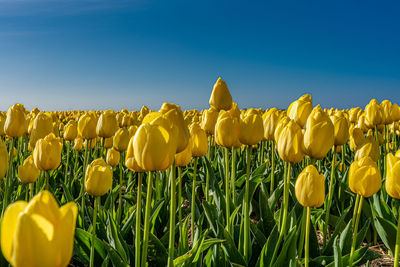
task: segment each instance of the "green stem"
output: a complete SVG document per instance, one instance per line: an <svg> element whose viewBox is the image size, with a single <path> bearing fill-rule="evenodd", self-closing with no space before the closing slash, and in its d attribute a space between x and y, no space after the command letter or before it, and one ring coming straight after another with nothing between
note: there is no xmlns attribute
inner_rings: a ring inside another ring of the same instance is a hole
<svg viewBox="0 0 400 267"><path fill-rule="evenodd" d="M350 267L353 266L353 260L355 248L357 237L358 226L359 224L361 212L362 210L363 198L364 197L360 196L356 220L354 227L352 244L351 249L350 255L349 264Z"/></svg>
<svg viewBox="0 0 400 267"><path fill-rule="evenodd" d="M357 194L355 202L355 205L352 218L352 227L353 229L355 224L357 213L359 203L360 195Z"/></svg>
<svg viewBox="0 0 400 267"><path fill-rule="evenodd" d="M93 220L92 230L91 247L90 258L90 262L89 266L92 267L94 266L94 246L96 235L96 226L97 216L98 202L100 197L95 197L94 202Z"/></svg>
<svg viewBox="0 0 400 267"><path fill-rule="evenodd" d="M144 267L146 266L147 258L147 253L149 237L150 223L151 204L152 196L153 173L154 172L150 171L149 170L148 177L147 186L146 201L145 214L144 231L143 242L142 255L141 266Z"/></svg>
<svg viewBox="0 0 400 267"><path fill-rule="evenodd" d="M308 267L309 265L309 245L310 227L310 218L311 208L309 207L307 207L306 228L305 239L305 267Z"/></svg>
<svg viewBox="0 0 400 267"><path fill-rule="evenodd" d="M196 188L196 184L197 166L197 159L196 157L193 159L194 161L193 165L194 164L192 188L191 211L191 234L192 242L192 246L193 248L195 244L194 239L195 233L194 229L195 221L195 208L196 202L195 204Z"/></svg>
<svg viewBox="0 0 400 267"><path fill-rule="evenodd" d="M226 221L227 229L228 233L231 233L231 229L229 221L230 221L230 186L229 181L230 177L229 176L229 161L228 148L226 147L224 147L224 151L225 169L225 194L226 214Z"/></svg>
<svg viewBox="0 0 400 267"><path fill-rule="evenodd" d="M172 267L173 265L175 245L175 229L176 201L176 181L175 164L172 164L171 169L171 190L170 211L170 222L169 243L168 265L168 266Z"/></svg>
<svg viewBox="0 0 400 267"><path fill-rule="evenodd" d="M205 198L207 202L209 199L209 188L210 172L207 167L206 183L205 192ZM208 161L210 161L210 166L211 164L211 136L208 136L208 148L206 158L207 156Z"/></svg>
<svg viewBox="0 0 400 267"><path fill-rule="evenodd" d="M140 267L140 259L141 233L140 229L141 223L141 205L142 185L142 174L140 171L138 174L137 202L136 205L136 216L135 237L135 265L136 267Z"/></svg>
<svg viewBox="0 0 400 267"><path fill-rule="evenodd" d="M44 171L45 173L45 189L48 190L49 190L49 171Z"/></svg>
<svg viewBox="0 0 400 267"><path fill-rule="evenodd" d="M5 182L5 186L4 190L5 190L3 203L2 216L0 217L3 217L3 215L9 203L9 192L11 184L12 174L12 168L13 156L14 138L11 138L9 147L8 156L8 162L7 173Z"/></svg>
<svg viewBox="0 0 400 267"><path fill-rule="evenodd" d="M336 147L334 146L332 150L332 154L331 171L331 177L329 186L328 199L328 200L325 212L325 221L323 229L323 248L324 246L325 248L329 230L329 223L330 211L333 195L333 187L335 176L335 165L336 153L335 151Z"/></svg>
<svg viewBox="0 0 400 267"><path fill-rule="evenodd" d="M177 167L178 169L178 212L179 230L180 241L179 243L178 251L179 255L181 252L182 244L181 240L182 236L182 182L181 167Z"/></svg>
<svg viewBox="0 0 400 267"><path fill-rule="evenodd" d="M119 190L119 199L118 203L117 218L117 224L120 224L122 213L122 193L123 175L122 166L123 158L123 154L121 151L121 160L119 162L120 179L119 182L120 187Z"/></svg>
<svg viewBox="0 0 400 267"><path fill-rule="evenodd" d="M397 229L396 240L395 250L394 263L394 267L398 267L399 266L399 262L400 238L400 207L399 209L399 213Z"/></svg>
<svg viewBox="0 0 400 267"><path fill-rule="evenodd" d="M68 141L66 141L66 151L67 149L66 157L66 161L64 177L64 181L67 186L68 183L68 171L69 163L70 147L70 142Z"/></svg>
<svg viewBox="0 0 400 267"><path fill-rule="evenodd" d="M80 195L82 200L81 201L81 214L82 226L86 225L85 224L85 218L84 220L85 212L85 199L84 195L85 189L85 180L86 170L88 162L89 154L89 146L90 140L87 140L86 145L84 156L84 160L83 173L81 181L81 190Z"/></svg>
<svg viewBox="0 0 400 267"><path fill-rule="evenodd" d="M246 164L247 162L246 171L245 193L245 194L243 202L243 206L244 226L244 253L245 261L248 262L249 258L250 236L250 223L249 204L250 206L249 199L249 187L250 187L249 183L250 175L251 151L252 147L251 146L247 146L246 153Z"/></svg>
<svg viewBox="0 0 400 267"><path fill-rule="evenodd" d="M270 194L271 196L274 190L274 179L275 163L275 150L274 141L271 141L271 177L270 190Z"/></svg>
<svg viewBox="0 0 400 267"><path fill-rule="evenodd" d="M232 201L234 208L236 205L235 194L235 190L236 172L236 151L234 147L233 146L231 150L232 156L231 174L231 187L230 189L232 193Z"/></svg>

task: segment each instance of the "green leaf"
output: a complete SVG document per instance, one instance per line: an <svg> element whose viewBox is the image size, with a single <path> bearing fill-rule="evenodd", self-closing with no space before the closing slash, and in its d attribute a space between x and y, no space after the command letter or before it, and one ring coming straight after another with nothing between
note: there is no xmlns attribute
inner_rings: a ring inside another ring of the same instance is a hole
<svg viewBox="0 0 400 267"><path fill-rule="evenodd" d="M121 258L125 263L129 264L130 260L129 259L129 250L127 245L123 239L118 232L117 226L116 226L115 222L110 214L108 212L108 214L107 235L111 246L114 248L121 257Z"/></svg>
<svg viewBox="0 0 400 267"><path fill-rule="evenodd" d="M75 239L77 242L78 246L82 248L86 254L86 255L90 255L91 241L92 236L91 233L89 233L79 228L77 228L75 232ZM96 236L95 241L95 259L101 261L99 260L104 260L107 255L107 248L104 242L103 242L98 238Z"/></svg>
<svg viewBox="0 0 400 267"><path fill-rule="evenodd" d="M391 250L392 255L394 254L395 248L397 229L397 228L394 224L387 220L378 216L374 218L374 225L377 232L380 237L387 248Z"/></svg>

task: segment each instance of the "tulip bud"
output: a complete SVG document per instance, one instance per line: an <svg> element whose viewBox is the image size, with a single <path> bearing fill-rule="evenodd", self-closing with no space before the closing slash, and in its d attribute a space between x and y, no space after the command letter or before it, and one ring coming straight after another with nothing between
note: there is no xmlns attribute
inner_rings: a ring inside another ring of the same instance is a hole
<svg viewBox="0 0 400 267"><path fill-rule="evenodd" d="M218 117L217 122L215 126L215 140L218 145L225 147L231 147L239 142L240 130L240 123L238 118L233 116L230 112L221 111Z"/></svg>
<svg viewBox="0 0 400 267"><path fill-rule="evenodd" d="M127 129L125 128L119 128L115 134L114 136L113 143L113 147L120 152L122 152L126 150L128 146L129 140L129 133Z"/></svg>
<svg viewBox="0 0 400 267"><path fill-rule="evenodd" d="M44 190L37 195L28 203L24 201L17 201L9 205L6 210L1 225L1 249L6 260L13 266L67 266L72 258L74 241L76 219L78 210L76 204L72 202L68 203L60 208L57 202L49 191Z"/></svg>
<svg viewBox="0 0 400 267"><path fill-rule="evenodd" d="M290 104L290 105L287 111L287 116L292 120L293 120L303 128L306 123L308 117L313 109L311 95L307 94L301 97L297 100Z"/></svg>
<svg viewBox="0 0 400 267"><path fill-rule="evenodd" d="M329 117L319 106L315 107L308 118L306 125L306 130L304 134L304 145L306 154L310 157L316 159L321 159L325 157L328 152L332 147L334 143L334 127Z"/></svg>
<svg viewBox="0 0 400 267"><path fill-rule="evenodd" d="M64 134L64 139L68 141L72 141L76 138L78 133L77 126L76 122L74 120L70 120L65 127Z"/></svg>
<svg viewBox="0 0 400 267"><path fill-rule="evenodd" d="M15 104L15 105L9 108L7 112L7 115L6 120L4 126L4 130L7 135L11 137L18 137L22 136L25 132L27 127L27 123L26 119L25 110L24 106L21 104Z"/></svg>
<svg viewBox="0 0 400 267"><path fill-rule="evenodd" d="M4 136L5 134L4 127L6 119L6 115L5 117L3 113L1 113L0 116L0 136Z"/></svg>
<svg viewBox="0 0 400 267"><path fill-rule="evenodd" d="M369 157L376 162L378 161L379 157L379 147L378 143L373 136L367 136L363 141L359 148L357 150L355 154L355 160L358 160L364 157Z"/></svg>
<svg viewBox="0 0 400 267"><path fill-rule="evenodd" d="M240 132L239 139L242 144L247 145L254 145L258 143L263 139L264 133L263 122L261 116L257 114L253 114L246 116L240 120Z"/></svg>
<svg viewBox="0 0 400 267"><path fill-rule="evenodd" d="M267 140L274 140L274 136L275 130L279 122L280 118L279 111L275 108L273 108L271 109L265 113L265 115L263 119L264 134L264 138Z"/></svg>
<svg viewBox="0 0 400 267"><path fill-rule="evenodd" d="M35 118L33 122L32 131L30 136L29 145L32 149L35 148L36 142L40 139L45 137L52 132L53 132L53 122L52 118L50 114L46 112L40 112Z"/></svg>
<svg viewBox="0 0 400 267"><path fill-rule="evenodd" d="M6 173L8 165L8 155L7 148L5 142L0 139L0 179L3 179Z"/></svg>
<svg viewBox="0 0 400 267"><path fill-rule="evenodd" d="M85 188L87 193L92 196L102 196L106 194L110 189L112 185L112 180L113 174L111 166L107 165L105 161L101 158L92 161L88 166L86 171L85 180Z"/></svg>
<svg viewBox="0 0 400 267"><path fill-rule="evenodd" d="M74 141L74 150L78 151L82 150L83 144L83 138L81 136L77 136Z"/></svg>
<svg viewBox="0 0 400 267"><path fill-rule="evenodd" d="M233 102L232 105L231 109L229 111L230 114L235 117L239 119L240 119L240 117L241 113L236 102Z"/></svg>
<svg viewBox="0 0 400 267"><path fill-rule="evenodd" d="M376 193L380 189L381 185L381 175L377 165L370 157L366 157L356 160L351 164L349 172L349 187L351 191L364 197L369 197Z"/></svg>
<svg viewBox="0 0 400 267"><path fill-rule="evenodd" d="M296 181L295 186L295 194L297 199L302 206L307 207L319 207L324 204L325 194L325 179L323 174L319 174L316 168L312 165L308 165L299 175Z"/></svg>
<svg viewBox="0 0 400 267"><path fill-rule="evenodd" d="M23 164L18 167L18 177L21 182L25 184L32 183L36 182L40 174L40 170L38 169L34 163L34 160L31 154L29 157L24 160Z"/></svg>
<svg viewBox="0 0 400 267"><path fill-rule="evenodd" d="M400 158L396 156L395 155L394 157L392 153L388 153L386 158L387 162L387 171L385 183L386 190L389 195L393 198L400 199Z"/></svg>
<svg viewBox="0 0 400 267"><path fill-rule="evenodd" d="M179 153L175 154L175 165L178 167L182 167L187 166L190 162L192 158L192 138L190 138L189 141L189 143L185 150Z"/></svg>
<svg viewBox="0 0 400 267"><path fill-rule="evenodd" d="M223 80L219 77L217 81L214 85L212 93L210 97L209 104L213 107L218 110L230 110L232 106L232 97L226 84Z"/></svg>
<svg viewBox="0 0 400 267"><path fill-rule="evenodd" d="M132 137L129 142L126 155L125 158L125 166L132 171L139 172L144 172L144 170L138 165L136 160L134 156L134 145L133 147L134 141L134 137Z"/></svg>
<svg viewBox="0 0 400 267"><path fill-rule="evenodd" d="M383 110L382 108L376 99L372 99L368 105L365 108L366 124L368 128L373 128L377 125L382 124L384 119L383 114Z"/></svg>
<svg viewBox="0 0 400 267"><path fill-rule="evenodd" d="M106 138L112 137L118 128L116 116L114 111L110 110L105 110L100 116L98 122L97 120L96 132L99 137Z"/></svg>
<svg viewBox="0 0 400 267"><path fill-rule="evenodd" d="M112 148L113 146L113 137L109 137L111 138L105 138L104 141L104 148L109 149L107 148Z"/></svg>
<svg viewBox="0 0 400 267"><path fill-rule="evenodd" d="M119 164L120 158L120 152L116 150L113 148L107 150L106 160L107 164L113 167L117 166Z"/></svg>
<svg viewBox="0 0 400 267"><path fill-rule="evenodd" d="M383 100L381 104L383 118L382 123L386 125L391 124L393 122L392 115L392 103L388 100Z"/></svg>
<svg viewBox="0 0 400 267"><path fill-rule="evenodd" d="M199 124L196 123L191 125L190 130L190 135L192 139L192 147L191 151L193 157L200 157L205 156L208 150L208 143L207 136L205 132L199 125Z"/></svg>
<svg viewBox="0 0 400 267"><path fill-rule="evenodd" d="M39 170L53 170L57 169L61 161L61 157L62 143L61 139L56 137L52 132L44 138L38 140L36 144L35 148L33 152L34 162L36 166Z"/></svg>
<svg viewBox="0 0 400 267"><path fill-rule="evenodd" d="M395 105L392 105L391 115L392 117L392 121L399 121L400 119L400 108L397 104L393 104Z"/></svg>
<svg viewBox="0 0 400 267"><path fill-rule="evenodd" d="M345 144L349 138L349 124L347 118L345 117L343 112L338 112L333 116L331 117L334 128L334 145L337 146L341 146Z"/></svg>
<svg viewBox="0 0 400 267"><path fill-rule="evenodd" d="M96 136L97 118L94 112L90 111L88 112L87 112L79 119L78 124L78 134L84 139L94 139Z"/></svg>
<svg viewBox="0 0 400 267"><path fill-rule="evenodd" d="M285 116L281 118L278 123L274 133L274 139L277 143L277 141L283 129L290 121L289 117Z"/></svg>
<svg viewBox="0 0 400 267"><path fill-rule="evenodd" d="M285 125L281 131L277 140L276 139L277 145L277 150L279 155L284 161L289 162L298 162L302 161L305 156L303 152L304 151L303 142L303 134L301 128L298 124L291 120L287 125Z"/></svg>
<svg viewBox="0 0 400 267"><path fill-rule="evenodd" d="M205 130L208 135L213 135L215 130L215 126L218 118L219 113L216 109L212 108L208 109L210 110L204 110L202 117L202 122L201 127L202 125L203 130Z"/></svg>

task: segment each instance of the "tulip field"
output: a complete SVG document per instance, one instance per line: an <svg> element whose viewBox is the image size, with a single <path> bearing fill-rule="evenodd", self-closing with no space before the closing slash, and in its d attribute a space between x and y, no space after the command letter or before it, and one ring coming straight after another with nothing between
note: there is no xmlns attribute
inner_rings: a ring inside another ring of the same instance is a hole
<svg viewBox="0 0 400 267"><path fill-rule="evenodd" d="M21 104L16 104L0 114L0 167L1 249L0 266L224 266L398 266L400 250L400 109L397 104L373 99L365 106L341 110L317 105L309 94L287 101L292 103L285 109L270 107L241 109L233 100L226 83L220 77L210 91L209 110L182 110L177 104L165 103L158 110L150 110L144 105L140 111L112 111L41 111L37 108L29 111Z"/></svg>

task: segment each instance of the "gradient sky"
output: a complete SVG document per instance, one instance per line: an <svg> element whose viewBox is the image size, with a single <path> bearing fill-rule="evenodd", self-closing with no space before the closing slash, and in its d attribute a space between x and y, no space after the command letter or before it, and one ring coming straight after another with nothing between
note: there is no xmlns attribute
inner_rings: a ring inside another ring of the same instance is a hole
<svg viewBox="0 0 400 267"><path fill-rule="evenodd" d="M208 102L212 87L219 75L227 82L233 98L241 108L254 107L271 107L286 108L291 102L304 93L312 93L314 104L320 103L324 107L346 108L356 106L364 107L372 97L400 103L400 1L273 1L269 3L262 1L174 1L139 0L135 1L104 0L0 0L0 110L5 110L14 103L22 101L29 110L36 106L43 110L68 109L139 109L144 104L157 110L163 102L173 102L185 108L209 108Z"/></svg>

